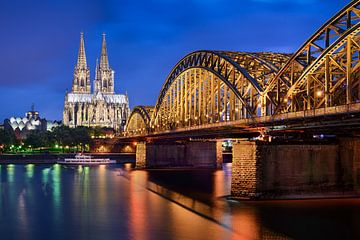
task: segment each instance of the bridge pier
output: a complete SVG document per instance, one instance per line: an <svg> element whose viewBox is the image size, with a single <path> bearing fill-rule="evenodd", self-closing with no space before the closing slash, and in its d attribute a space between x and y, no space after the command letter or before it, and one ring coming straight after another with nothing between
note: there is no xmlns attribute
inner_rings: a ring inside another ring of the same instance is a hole
<svg viewBox="0 0 360 240"><path fill-rule="evenodd" d="M360 192L360 140L356 139L340 139L339 142L330 144L288 143L270 143L250 141L237 141L233 143L233 153L231 194L233 198L241 198L254 199L265 198L269 199L276 198L309 198L342 197L358 196Z"/></svg>
<svg viewBox="0 0 360 240"><path fill-rule="evenodd" d="M138 142L136 145L136 168L145 168L146 166L146 156L147 146L146 142Z"/></svg>
<svg viewBox="0 0 360 240"><path fill-rule="evenodd" d="M222 169L223 160L223 156L222 143L224 141L220 140L217 140L216 143L216 168L221 169Z"/></svg>
<svg viewBox="0 0 360 240"><path fill-rule="evenodd" d="M239 140L233 142L233 147L232 152L233 156L232 167L231 192L232 198L254 198L258 197L260 193L259 188L261 180L260 172L262 168L259 166L261 155L260 157L259 147L256 142L247 141L243 141Z"/></svg>
<svg viewBox="0 0 360 240"><path fill-rule="evenodd" d="M221 167L222 163L222 153L221 142L211 141L183 141L179 142L141 142L137 143L136 154L136 168L151 168L174 167L184 167L207 168L214 168Z"/></svg>

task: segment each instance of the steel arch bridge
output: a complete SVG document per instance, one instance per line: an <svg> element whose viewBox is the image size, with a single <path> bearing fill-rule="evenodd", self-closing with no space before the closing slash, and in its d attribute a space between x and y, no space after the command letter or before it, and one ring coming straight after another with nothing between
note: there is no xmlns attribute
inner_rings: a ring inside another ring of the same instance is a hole
<svg viewBox="0 0 360 240"><path fill-rule="evenodd" d="M337 107L356 105L360 102L360 0L351 2L331 18L317 31L293 54L272 53L268 52L255 53L220 51L198 51L188 54L175 65L162 87L154 108L136 107L130 117L126 127L126 136L145 135L151 133L158 133L195 126L208 125L224 122L235 122L239 120L256 121L260 119L274 119L285 114L296 113L310 110L327 109L335 111Z"/></svg>
<svg viewBox="0 0 360 240"><path fill-rule="evenodd" d="M150 106L136 106L131 113L129 117L128 121L126 125L126 133L129 135L142 135L150 133L150 126L151 116L154 107Z"/></svg>

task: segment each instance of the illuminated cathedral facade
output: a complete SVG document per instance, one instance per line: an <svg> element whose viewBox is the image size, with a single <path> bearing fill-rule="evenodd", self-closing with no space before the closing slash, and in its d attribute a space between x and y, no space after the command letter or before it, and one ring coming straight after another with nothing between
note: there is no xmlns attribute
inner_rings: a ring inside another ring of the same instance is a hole
<svg viewBox="0 0 360 240"><path fill-rule="evenodd" d="M96 63L95 78L93 82L93 92L92 89L90 75L90 70L87 64L86 57L83 32L82 34L81 32L77 63L75 67L71 92L66 92L63 115L63 124L72 127L82 126L93 127L103 127L112 128L118 131L122 130L130 113L128 97L126 94L115 94L114 87L114 71L110 68L107 51L105 35L103 33L100 61Z"/></svg>

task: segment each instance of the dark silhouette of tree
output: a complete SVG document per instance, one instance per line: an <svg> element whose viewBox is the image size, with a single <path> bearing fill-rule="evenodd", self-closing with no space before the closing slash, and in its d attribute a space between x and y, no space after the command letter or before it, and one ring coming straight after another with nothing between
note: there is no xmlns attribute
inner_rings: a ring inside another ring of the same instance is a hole
<svg viewBox="0 0 360 240"><path fill-rule="evenodd" d="M15 143L15 138L12 133L8 131L3 129L0 129L0 153L1 153L11 145Z"/></svg>

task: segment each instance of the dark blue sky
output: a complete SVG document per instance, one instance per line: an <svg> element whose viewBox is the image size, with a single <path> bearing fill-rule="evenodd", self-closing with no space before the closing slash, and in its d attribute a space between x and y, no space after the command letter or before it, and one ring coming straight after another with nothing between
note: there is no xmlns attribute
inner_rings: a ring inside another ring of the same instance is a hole
<svg viewBox="0 0 360 240"><path fill-rule="evenodd" d="M154 105L159 91L166 77L178 60L190 52L201 49L218 50L255 51L293 52L316 30L328 19L351 0L132 0L83 0L39 1L1 0L0 5L0 123L5 118L12 116L22 116L30 107L31 103L35 103L42 116L53 120L62 118L62 114L65 90L71 87L74 66L76 62L80 31L84 31L87 60L91 70L91 79L94 78L95 60L100 53L101 33L106 31L110 65L115 71L115 88L118 93L128 92L131 107L138 105Z"/></svg>

